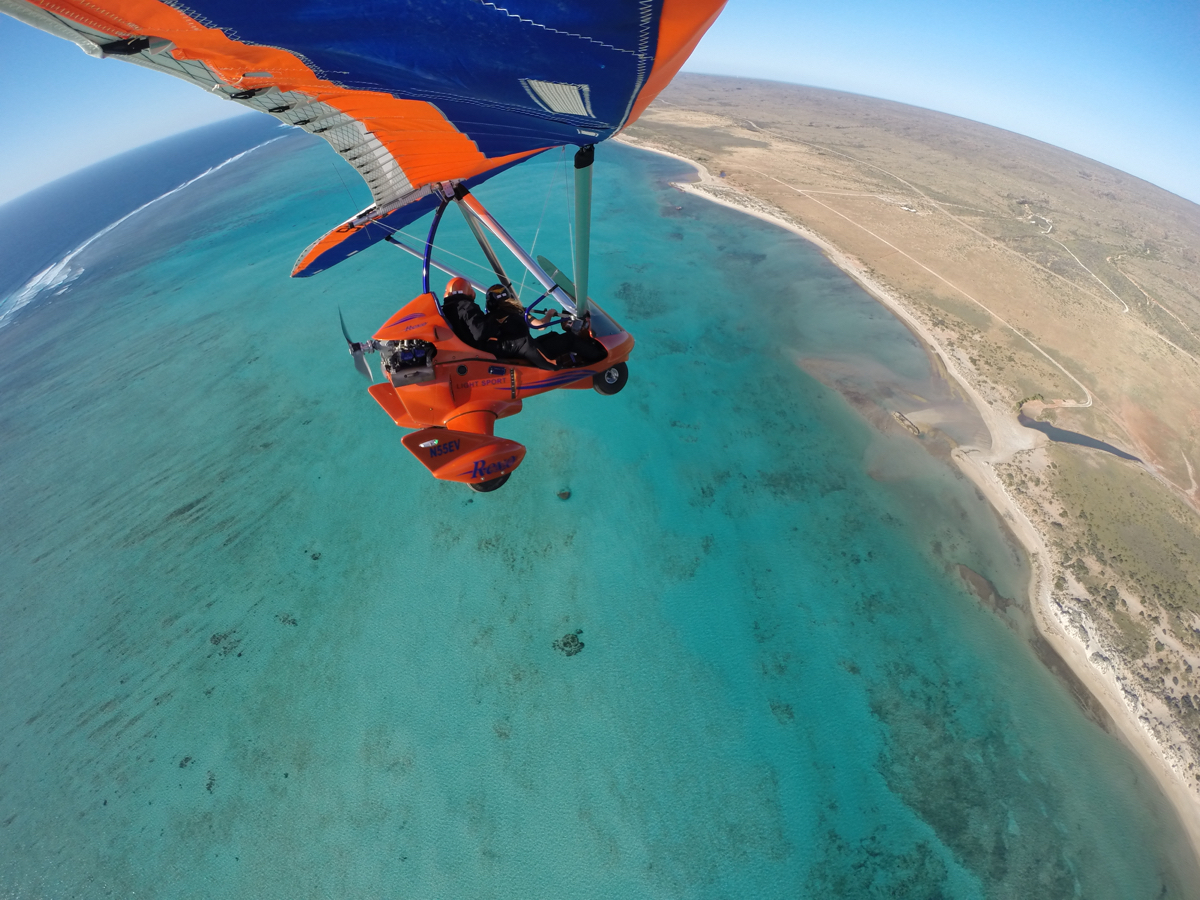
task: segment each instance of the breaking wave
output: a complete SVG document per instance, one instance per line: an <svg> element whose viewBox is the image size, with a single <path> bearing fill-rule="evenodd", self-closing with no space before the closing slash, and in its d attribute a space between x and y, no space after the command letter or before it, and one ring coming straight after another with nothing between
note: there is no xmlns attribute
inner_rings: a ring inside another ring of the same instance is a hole
<svg viewBox="0 0 1200 900"><path fill-rule="evenodd" d="M82 265L73 263L74 259L90 245L149 207L181 191L205 177L237 161L256 150L283 138L277 137L256 145L229 158L170 190L136 208L91 236L61 259L41 271L14 293L0 301L0 327L7 325L18 311L43 295L58 296L66 292L70 287L85 271Z"/></svg>

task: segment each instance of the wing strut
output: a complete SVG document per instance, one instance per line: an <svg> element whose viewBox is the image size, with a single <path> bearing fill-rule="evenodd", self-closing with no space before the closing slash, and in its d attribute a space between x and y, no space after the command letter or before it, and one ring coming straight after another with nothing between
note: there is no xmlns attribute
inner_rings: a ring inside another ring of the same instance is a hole
<svg viewBox="0 0 1200 900"><path fill-rule="evenodd" d="M452 277L464 277L481 295L486 293L487 286L431 256L428 259L430 265ZM405 252L423 261L426 259L426 254L388 235L385 240Z"/></svg>
<svg viewBox="0 0 1200 900"><path fill-rule="evenodd" d="M477 218L471 214L471 210L465 205L463 200L456 198L458 207L471 231L492 267L500 282L515 296L515 290L510 280L506 274L499 259L496 255L488 240L485 232Z"/></svg>
<svg viewBox="0 0 1200 900"><path fill-rule="evenodd" d="M455 199L481 223L516 257L555 300L571 313L576 313L577 307L573 298L549 276L541 266L512 238L469 190L460 183L455 190Z"/></svg>

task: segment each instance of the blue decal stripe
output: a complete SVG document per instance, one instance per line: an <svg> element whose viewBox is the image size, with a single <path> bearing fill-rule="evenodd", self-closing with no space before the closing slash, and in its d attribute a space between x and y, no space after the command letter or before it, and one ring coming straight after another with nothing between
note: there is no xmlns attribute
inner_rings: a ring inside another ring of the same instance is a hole
<svg viewBox="0 0 1200 900"><path fill-rule="evenodd" d="M583 369L585 370L572 370L570 373L553 377L540 381L519 385L519 390L527 390L545 387L553 387L579 380L585 377L592 376L596 374L593 370Z"/></svg>
<svg viewBox="0 0 1200 900"><path fill-rule="evenodd" d="M415 318L423 317L427 314L418 312L419 313L413 313L385 324L384 328L400 324Z"/></svg>

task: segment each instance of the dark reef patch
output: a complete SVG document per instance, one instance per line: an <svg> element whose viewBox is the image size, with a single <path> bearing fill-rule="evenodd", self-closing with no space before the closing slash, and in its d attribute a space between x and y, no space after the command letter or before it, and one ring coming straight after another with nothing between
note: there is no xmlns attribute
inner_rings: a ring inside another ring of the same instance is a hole
<svg viewBox="0 0 1200 900"><path fill-rule="evenodd" d="M955 567L959 576L970 590L986 607L1002 616L1017 601L1001 596L990 580L967 566L959 564ZM939 542L935 542L934 553L940 553L941 547Z"/></svg>
<svg viewBox="0 0 1200 900"><path fill-rule="evenodd" d="M552 648L557 651L568 657L576 655L584 649L585 645L579 638L582 633L582 629L577 629L575 632L567 634L553 642Z"/></svg>
<svg viewBox="0 0 1200 900"><path fill-rule="evenodd" d="M988 578L959 563L955 568L970 591L989 609L996 613L1012 628L1025 638L1039 660L1066 688L1087 718L1108 733L1113 733L1114 723L1108 711L1050 643L1033 624L1027 604L1023 601L1002 597ZM1015 610L1015 617L1008 615L1010 610Z"/></svg>
<svg viewBox="0 0 1200 900"><path fill-rule="evenodd" d="M865 898L884 897L908 900L942 900L952 895L948 881L948 870L938 851L929 842L920 842L904 852L887 845L886 829L880 828L863 839L847 839L833 830L827 831L821 843L821 859L808 873L805 895L814 897Z"/></svg>
<svg viewBox="0 0 1200 900"><path fill-rule="evenodd" d="M203 503L210 495L206 494L174 510L165 517L165 521L170 521L185 515Z"/></svg>

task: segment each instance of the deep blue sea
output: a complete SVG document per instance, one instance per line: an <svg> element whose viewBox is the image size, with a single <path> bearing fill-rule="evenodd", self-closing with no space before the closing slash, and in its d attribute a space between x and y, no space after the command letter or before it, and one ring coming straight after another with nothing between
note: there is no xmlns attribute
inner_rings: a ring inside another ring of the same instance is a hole
<svg viewBox="0 0 1200 900"><path fill-rule="evenodd" d="M923 444L869 408L917 409L943 390L913 336L812 247L786 231L672 189L687 174L675 161L607 143L598 152L591 294L638 338L628 387L615 397L568 390L534 398L496 430L530 448L524 464L502 490L484 496L428 477L356 375L337 326L339 305L353 334L365 337L420 290L418 263L382 245L310 280L286 277L305 245L367 204L366 190L322 142L251 117L174 138L79 173L0 209L0 897L13 898L1146 898L1200 897L1200 878L1170 808L1130 752L1085 716L1024 641L1018 623L977 601L957 574L967 565L1011 599L1021 595L1028 572L981 496ZM565 221L569 158L550 153L494 179L476 193L525 244L571 268ZM465 268L470 244L463 222L447 218L445 258ZM577 631L584 650L567 657L553 643Z"/></svg>

